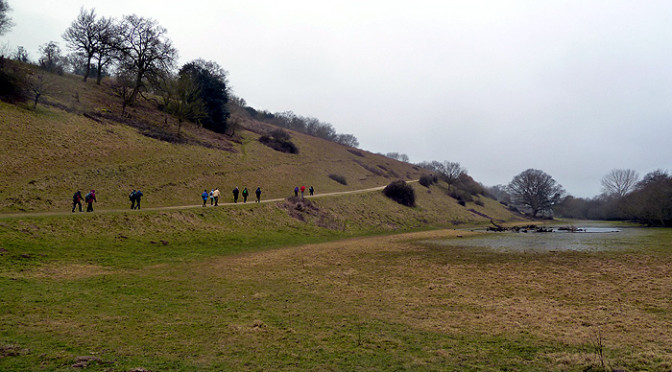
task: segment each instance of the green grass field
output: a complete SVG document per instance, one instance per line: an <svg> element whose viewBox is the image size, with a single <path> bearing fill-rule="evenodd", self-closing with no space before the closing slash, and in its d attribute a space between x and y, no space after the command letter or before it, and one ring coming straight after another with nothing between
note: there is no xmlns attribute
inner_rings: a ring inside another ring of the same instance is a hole
<svg viewBox="0 0 672 372"><path fill-rule="evenodd" d="M138 368L155 371L250 370L516 370L523 371L556 370L577 371L611 369L668 371L671 365L672 277L671 232L652 229L630 248L596 253L515 254L428 244L430 240L472 235L469 231L437 230L397 235L379 235L385 229L368 219L328 228L318 226L321 217L305 214L305 222L291 217L280 204L133 213L12 218L0 220L0 289L0 371L72 370L74 365L85 366L85 370L126 371ZM362 204L361 194L314 202L324 214L340 198L340 213ZM411 214L386 231L414 230L424 226Z"/></svg>

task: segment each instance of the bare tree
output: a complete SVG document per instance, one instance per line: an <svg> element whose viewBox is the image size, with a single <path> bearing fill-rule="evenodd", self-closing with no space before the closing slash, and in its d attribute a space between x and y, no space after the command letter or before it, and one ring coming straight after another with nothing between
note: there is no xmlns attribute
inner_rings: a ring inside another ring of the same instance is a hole
<svg viewBox="0 0 672 372"><path fill-rule="evenodd" d="M393 152L389 152L385 154L386 157L400 161L404 162L408 162L409 160L409 156L403 153Z"/></svg>
<svg viewBox="0 0 672 372"><path fill-rule="evenodd" d="M97 34L97 37L100 42L94 53L94 57L96 61L96 74L97 72L96 84L100 85L107 66L112 63L117 51L117 38L116 38L114 22L111 18L106 18L104 17L97 20L95 30Z"/></svg>
<svg viewBox="0 0 672 372"><path fill-rule="evenodd" d="M466 174L466 170L461 166L459 162L453 162L443 161L443 170L444 178L448 184L452 184L458 180L463 174Z"/></svg>
<svg viewBox="0 0 672 372"><path fill-rule="evenodd" d="M4 34L7 30L8 31L14 24L11 19L7 14L11 9L8 4L7 0L0 0L0 35Z"/></svg>
<svg viewBox="0 0 672 372"><path fill-rule="evenodd" d="M336 142L347 146L354 147L359 147L359 143L356 137L352 134L338 134L336 140ZM409 160L408 155L402 154L406 157L401 161L408 162Z"/></svg>
<svg viewBox="0 0 672 372"><path fill-rule="evenodd" d="M601 183L603 192L607 194L616 195L620 197L624 197L629 192L633 190L638 182L639 176L636 171L629 169L614 169L602 178Z"/></svg>
<svg viewBox="0 0 672 372"><path fill-rule="evenodd" d="M528 169L513 178L508 187L510 193L516 203L529 209L533 217L537 217L540 212L552 210L552 207L557 204L564 193L562 186L558 184L551 176L540 170L532 169Z"/></svg>
<svg viewBox="0 0 672 372"><path fill-rule="evenodd" d="M121 115L122 117L126 116L126 108L128 104L131 93L133 89L133 78L127 73L121 71L117 73L115 79L111 83L111 87L114 95L122 99L122 110Z"/></svg>
<svg viewBox="0 0 672 372"><path fill-rule="evenodd" d="M43 54L39 61L40 66L47 71L62 74L63 72L63 63L61 54L61 50L57 43L53 41L47 43L40 46L40 52Z"/></svg>
<svg viewBox="0 0 672 372"><path fill-rule="evenodd" d="M166 29L158 25L156 21L134 15L124 16L116 30L118 41L116 45L119 55L119 64L122 69L131 73L135 76L133 88L128 98L127 104L132 104L148 79L152 79L161 73L173 70L178 51L173 46L171 41L166 36Z"/></svg>
<svg viewBox="0 0 672 372"><path fill-rule="evenodd" d="M43 96L47 96L58 93L58 86L51 78L48 74L39 73L28 81L27 89L29 94L33 97L33 109L36 109L39 101Z"/></svg>
<svg viewBox="0 0 672 372"><path fill-rule="evenodd" d="M15 60L20 62L27 63L29 62L29 58L28 53L24 47L22 46L18 46L17 49L15 56Z"/></svg>
<svg viewBox="0 0 672 372"><path fill-rule="evenodd" d="M461 166L459 162L453 162L445 161L441 162L437 161L433 161L429 162L424 162L417 164L424 168L432 171L436 173L443 180L450 185L452 185L459 179L462 174L466 174L466 170Z"/></svg>
<svg viewBox="0 0 672 372"><path fill-rule="evenodd" d="M87 82L91 69L91 62L102 41L99 38L99 34L96 28L98 24L96 18L95 9L86 10L82 7L78 16L66 30L62 36L66 43L68 49L82 55L86 60L84 76L83 81Z"/></svg>

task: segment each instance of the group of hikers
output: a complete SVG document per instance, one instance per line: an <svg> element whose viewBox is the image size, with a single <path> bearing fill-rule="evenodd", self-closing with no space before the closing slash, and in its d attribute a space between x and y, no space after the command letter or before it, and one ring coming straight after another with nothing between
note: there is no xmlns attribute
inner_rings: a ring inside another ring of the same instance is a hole
<svg viewBox="0 0 672 372"><path fill-rule="evenodd" d="M300 186L295 187L294 191L295 197L299 197L298 196L299 191L300 191L302 199L304 197L304 193L306 189L306 187L302 185L302 186L298 187ZM309 192L309 195L312 196L314 195L314 189L312 185L308 188Z"/></svg>
<svg viewBox="0 0 672 372"><path fill-rule="evenodd" d="M142 199L143 194L141 190L137 190L133 189L131 193L129 194L129 198L131 202L131 209L140 209L141 197Z"/></svg>
<svg viewBox="0 0 672 372"><path fill-rule="evenodd" d="M82 199L87 203L87 212L93 212L93 203L97 201L95 193L95 190L91 189L83 198L79 189L74 193L73 198L72 213L74 213L78 206L79 212L82 212ZM129 198L131 202L131 209L140 209L140 205L143 194L141 190L137 190L133 189L129 195Z"/></svg>
<svg viewBox="0 0 672 372"><path fill-rule="evenodd" d="M73 201L72 212L74 213L78 205L79 209L79 212L82 212L82 199L87 203L87 212L93 212L93 203L97 202L95 192L93 189L83 197L80 190L77 190L73 196ZM203 207L206 207L208 199L210 200L210 204L217 207L221 194L218 188L214 188L209 193L206 188L201 195L203 202ZM129 198L131 202L131 209L140 209L141 200L143 196L142 190L133 189L129 195ZM234 204L238 202L239 196L242 193L243 203L246 203L249 195L248 189L245 186L241 192L237 186L232 191ZM303 199L306 188L305 186L296 186L294 189L295 196L298 197L299 191ZM260 203L262 190L258 186L255 191L256 198L256 202ZM314 195L314 189L312 185L308 189L310 197Z"/></svg>
<svg viewBox="0 0 672 372"><path fill-rule="evenodd" d="M78 205L79 212L82 212L82 199L87 203L87 212L93 212L93 202L97 202L95 194L95 190L91 189L83 198L80 190L76 191L73 196L73 200L72 213L76 212L75 211Z"/></svg>
<svg viewBox="0 0 672 372"><path fill-rule="evenodd" d="M203 207L205 207L209 198L211 205L218 206L219 199L221 194L218 188L214 188L208 193L206 188L201 195L203 202ZM243 203L246 203L249 195L249 191L245 186L241 192L237 186L232 190L234 204L238 202L239 195L242 194L243 199ZM256 198L256 202L260 204L262 190L259 186L255 191Z"/></svg>

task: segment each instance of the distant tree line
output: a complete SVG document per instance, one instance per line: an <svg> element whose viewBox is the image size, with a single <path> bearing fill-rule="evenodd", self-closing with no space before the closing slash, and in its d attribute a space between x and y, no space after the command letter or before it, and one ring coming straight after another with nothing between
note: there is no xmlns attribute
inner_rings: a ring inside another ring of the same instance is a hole
<svg viewBox="0 0 672 372"><path fill-rule="evenodd" d="M666 171L658 170L648 173L640 180L634 170L615 170L605 176L602 181L603 193L593 198L579 198L568 196L559 203L557 210L558 214L568 218L614 220L635 221L650 226L661 226L672 227L672 175Z"/></svg>
<svg viewBox="0 0 672 372"><path fill-rule="evenodd" d="M539 170L530 169L516 176L509 185L498 185L486 188L488 194L513 210L528 213L535 217L551 217L555 215L562 217L577 219L635 221L650 226L663 226L672 227L672 175L662 170L651 171L640 180L636 171L628 169L614 169L602 178L602 194L593 198L582 198L566 195L561 186L549 175Z"/></svg>
<svg viewBox="0 0 672 372"><path fill-rule="evenodd" d="M393 152L389 152L385 154L380 154L389 158L408 163L410 159L408 155L403 153Z"/></svg>
<svg viewBox="0 0 672 372"><path fill-rule="evenodd" d="M259 111L245 104L244 99L241 103L245 111L254 119L260 121L284 128L296 131L352 147L358 147L359 143L356 137L351 134L338 134L332 124L322 122L318 119L313 117L306 117L298 115L291 111L287 111L276 113L271 113L267 111Z"/></svg>

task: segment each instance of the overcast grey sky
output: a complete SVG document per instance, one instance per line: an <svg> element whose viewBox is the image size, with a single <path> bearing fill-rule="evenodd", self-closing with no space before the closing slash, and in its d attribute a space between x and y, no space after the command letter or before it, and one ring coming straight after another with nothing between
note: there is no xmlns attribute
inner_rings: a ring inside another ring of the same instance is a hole
<svg viewBox="0 0 672 372"><path fill-rule="evenodd" d="M152 0L8 0L15 25L0 41L12 48L24 46L36 61L39 46L53 39L65 49L61 36L83 7L96 9L97 15L118 18L129 13L154 19L165 28L180 54L180 64L198 58L215 61L228 71L234 92L255 108L276 112L289 110L333 124L338 132L355 134L362 148L374 152L398 152L407 154L412 162L443 160L460 162L476 180L488 185L508 184L514 176L528 168L541 169L555 178L573 196L591 197L600 193L600 179L613 168L632 168L642 175L656 169L672 170L672 1L566 0L387 1L221 0L164 1Z"/></svg>

